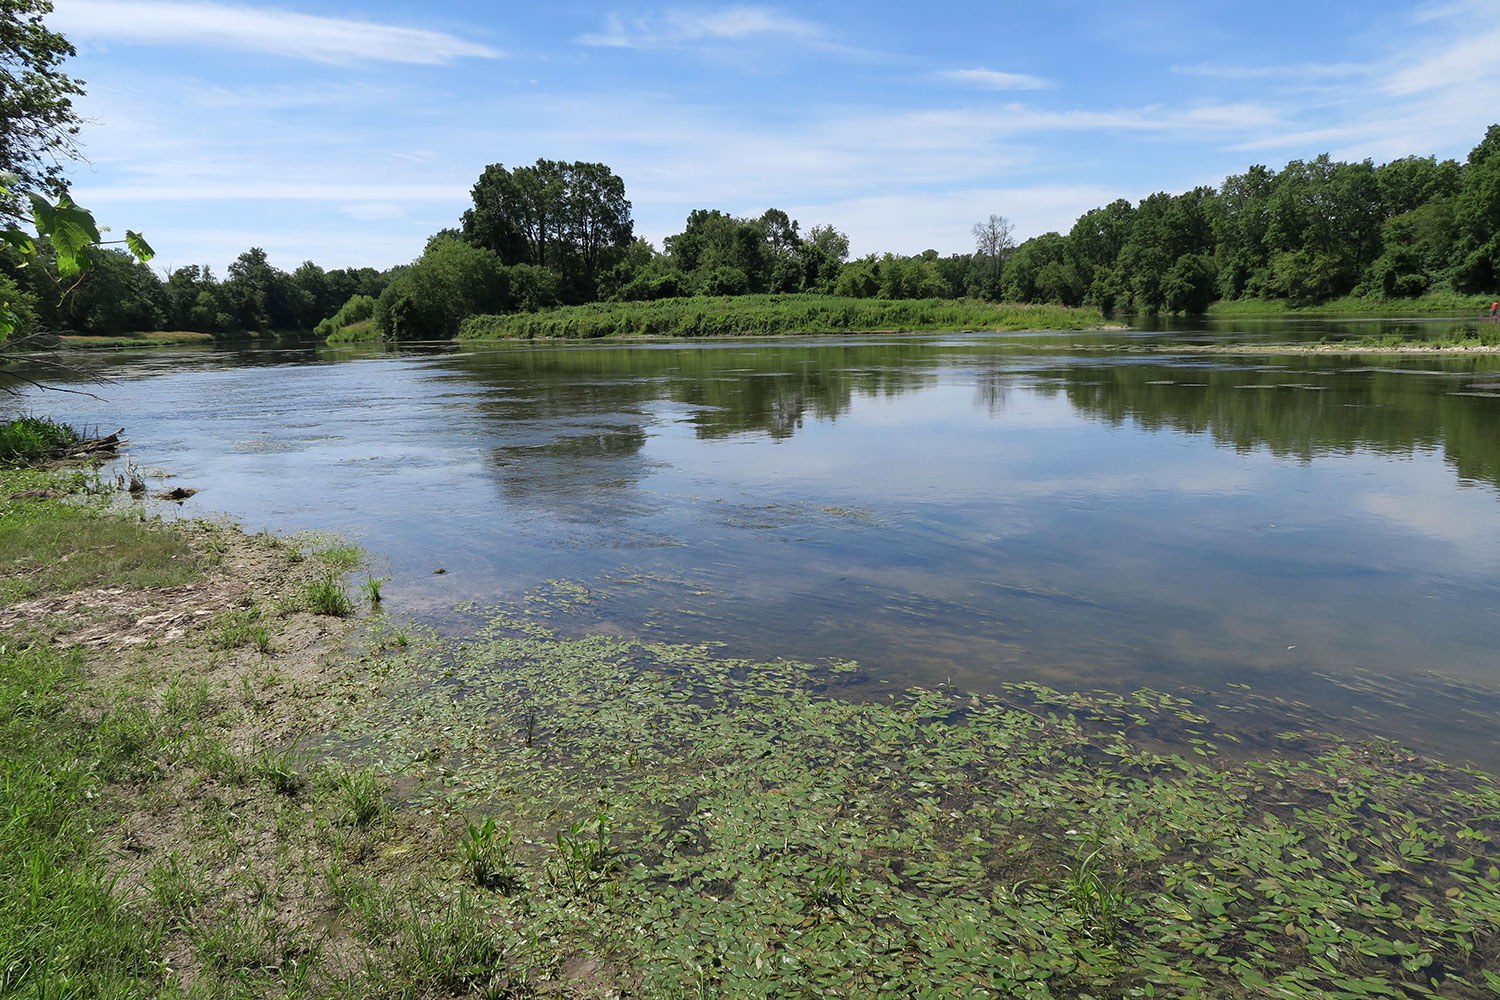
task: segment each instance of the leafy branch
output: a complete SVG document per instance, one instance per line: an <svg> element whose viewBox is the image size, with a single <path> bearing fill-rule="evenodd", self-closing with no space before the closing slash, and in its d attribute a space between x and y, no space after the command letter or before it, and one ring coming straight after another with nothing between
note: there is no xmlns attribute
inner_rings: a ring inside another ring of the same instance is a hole
<svg viewBox="0 0 1500 1000"><path fill-rule="evenodd" d="M22 179L15 173L0 174L0 200L23 196L30 204L33 233L13 226L0 230L0 243L20 255L22 268L39 260L39 244L50 246L55 260L55 274L44 268L43 272L58 290L60 300L77 288L91 266L90 251L98 247L122 244L141 262L148 262L155 253L140 233L128 229L124 240L105 240L91 212L75 203L66 191L59 194L55 202L33 191L17 189ZM8 340L17 327L19 318L11 301L0 301L0 345Z"/></svg>

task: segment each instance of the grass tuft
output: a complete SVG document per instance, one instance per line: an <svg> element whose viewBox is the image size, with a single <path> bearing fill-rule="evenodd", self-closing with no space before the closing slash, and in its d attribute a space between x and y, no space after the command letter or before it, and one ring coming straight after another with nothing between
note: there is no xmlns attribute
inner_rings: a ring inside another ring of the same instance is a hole
<svg viewBox="0 0 1500 1000"><path fill-rule="evenodd" d="M347 617L353 613L353 603L335 575L331 574L309 582L304 589L303 596L306 609L314 613L338 617Z"/></svg>

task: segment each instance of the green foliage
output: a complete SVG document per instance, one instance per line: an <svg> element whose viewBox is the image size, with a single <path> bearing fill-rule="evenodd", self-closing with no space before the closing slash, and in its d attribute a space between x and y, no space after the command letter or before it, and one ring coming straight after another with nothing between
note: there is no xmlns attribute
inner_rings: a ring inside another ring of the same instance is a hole
<svg viewBox="0 0 1500 1000"><path fill-rule="evenodd" d="M78 656L0 636L0 771L4 776L5 835L0 838L0 995L19 997L84 996L131 998L156 997L165 984L157 955L157 932L139 920L122 897L114 893L105 871L109 861L100 832L113 824L100 804L107 774L133 769L133 754L149 749L149 741L112 745L107 734L121 730L115 715L92 721L73 711L81 663Z"/></svg>
<svg viewBox="0 0 1500 1000"><path fill-rule="evenodd" d="M356 294L343 304L335 314L318 322L314 328L314 333L325 338L334 339L346 328L373 318L376 302L372 296Z"/></svg>
<svg viewBox="0 0 1500 1000"><path fill-rule="evenodd" d="M18 256L23 269L44 275L56 290L54 301L61 304L76 287L79 274L93 265L96 250L103 244L98 227L89 211L75 204L64 190L54 202L33 191L18 187L23 178L13 172L0 175L0 202L22 194L30 202L33 232L11 226L0 231L0 244ZM21 298L13 284L11 289L0 288L0 346L32 319L31 304L12 300L11 295ZM151 248L139 234L132 232L127 241L130 255L143 264L152 258ZM46 249L53 275L38 245Z"/></svg>
<svg viewBox="0 0 1500 1000"><path fill-rule="evenodd" d="M600 278L617 262L634 237L630 203L625 197L624 182L602 163L565 162L540 159L532 166L509 169L498 163L487 166L472 189L473 207L463 214L462 240L494 252L504 265L528 264L555 274L563 300L577 303L597 298Z"/></svg>
<svg viewBox="0 0 1500 1000"><path fill-rule="evenodd" d="M55 190L63 162L76 154L75 138L81 124L71 100L83 94L82 83L61 72L63 62L77 53L63 36L46 28L45 17L53 10L50 0L0 0L0 170L17 174L17 187L32 190ZM3 214L14 218L18 213L14 199L7 192Z"/></svg>
<svg viewBox="0 0 1500 1000"><path fill-rule="evenodd" d="M520 869L511 853L511 831L498 829L493 817L488 817L483 824L466 823L465 837L459 843L464 870L470 881L480 888L496 891L513 896L524 887Z"/></svg>
<svg viewBox="0 0 1500 1000"><path fill-rule="evenodd" d="M303 599L305 607L313 613L337 617L347 617L353 614L353 604L336 575L330 574L308 582L303 589Z"/></svg>
<svg viewBox="0 0 1500 1000"><path fill-rule="evenodd" d="M463 318L478 313L502 310L510 306L509 274L496 252L452 237L436 240L421 257L397 274L378 298L374 312L375 323L385 340L428 340L449 339L456 335Z"/></svg>
<svg viewBox="0 0 1500 1000"><path fill-rule="evenodd" d="M369 767L339 771L331 775L329 780L341 806L340 823L362 828L371 826L385 814L388 808L384 796L384 786L376 774Z"/></svg>
<svg viewBox="0 0 1500 1000"><path fill-rule="evenodd" d="M1095 311L1043 306L996 305L967 300L900 300L859 299L805 294L725 297L694 297L635 303L616 303L571 307L530 315L475 316L463 322L460 339L525 339L548 338L588 339L610 336L675 336L684 337L911 330L1028 329L1085 329L1102 323L1102 316Z"/></svg>
<svg viewBox="0 0 1500 1000"><path fill-rule="evenodd" d="M29 466L49 461L62 456L82 439L80 434L71 426L40 417L22 416L0 425L0 466Z"/></svg>
<svg viewBox="0 0 1500 1000"><path fill-rule="evenodd" d="M1244 691L1224 707L1154 692L1073 694L1020 683L991 696L914 689L851 702L827 694L858 668L739 662L703 647L555 636L529 615L497 609L489 627L443 650L392 666L390 698L347 727L346 738L400 767L428 808L468 809L503 800L523 898L496 902L520 938L548 948L557 934L630 970L641 996L1083 996L1467 996L1500 956L1489 928L1500 915L1500 873L1489 859L1500 832L1500 790L1490 775L1444 765L1385 744L1352 745L1308 729L1315 721L1275 698ZM469 833L476 846L503 836L485 824ZM464 678L461 698L441 676Z"/></svg>

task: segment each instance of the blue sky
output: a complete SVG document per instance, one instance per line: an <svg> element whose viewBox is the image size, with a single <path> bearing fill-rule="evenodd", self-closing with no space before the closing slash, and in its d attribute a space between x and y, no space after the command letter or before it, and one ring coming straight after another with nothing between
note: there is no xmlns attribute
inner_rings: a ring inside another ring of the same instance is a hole
<svg viewBox="0 0 1500 1000"><path fill-rule="evenodd" d="M807 226L830 223L850 235L854 253L970 250L972 224L995 212L1013 220L1018 238L1069 227L1080 213L1113 200L1218 183L1228 174L1328 152L1343 160L1432 154L1462 158L1500 115L1500 1L1301 0L1089 0L898 3L888 1L718 4L527 3L291 0L275 3L207 3L194 0L57 0L50 22L79 48L69 71L86 81L84 156L72 172L75 197L108 226L142 230L158 250L157 266L224 265L249 246L263 246L277 266L390 266L417 257L428 234L456 223L485 164L525 165L541 158L606 162L624 179L639 233L659 247L695 207L748 215L779 207Z"/></svg>

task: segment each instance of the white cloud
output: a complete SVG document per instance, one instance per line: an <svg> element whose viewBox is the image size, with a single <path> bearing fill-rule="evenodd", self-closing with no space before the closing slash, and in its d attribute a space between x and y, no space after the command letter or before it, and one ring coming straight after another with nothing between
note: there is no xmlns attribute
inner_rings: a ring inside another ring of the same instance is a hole
<svg viewBox="0 0 1500 1000"><path fill-rule="evenodd" d="M491 47L442 32L362 21L315 16L283 10L169 0L142 3L135 0L58 0L49 24L75 41L88 40L170 46L220 47L334 64L385 62L417 64L447 64L461 58L497 58L502 54Z"/></svg>
<svg viewBox="0 0 1500 1000"><path fill-rule="evenodd" d="M259 181L248 179L216 180L104 185L95 186L82 181L75 185L87 199L100 202L169 201L260 201L293 202L302 201L365 204L444 202L463 203L468 197L467 186L457 184L383 184L306 181L290 178L274 181Z"/></svg>
<svg viewBox="0 0 1500 1000"><path fill-rule="evenodd" d="M931 247L944 254L972 250L971 226L989 213L1001 214L1014 223L1018 239L1053 231L1067 232L1080 214L1127 194L1115 188L1098 185L1036 185L1032 186L973 188L937 193L912 191L805 205L784 205L789 214L805 222L828 222L850 235L853 256L885 251L913 255Z"/></svg>
<svg viewBox="0 0 1500 1000"><path fill-rule="evenodd" d="M754 38L777 38L815 44L823 40L824 30L816 24L761 6L730 6L711 11L672 10L649 16L626 16L616 13L608 15L604 31L584 35L578 40L583 44L592 46L642 49L679 47L705 43L742 41Z"/></svg>
<svg viewBox="0 0 1500 1000"><path fill-rule="evenodd" d="M940 78L966 85L995 90L1027 90L1048 89L1056 85L1052 81L1032 75L977 68L960 70L944 71L935 74Z"/></svg>
<svg viewBox="0 0 1500 1000"><path fill-rule="evenodd" d="M1249 66L1236 66L1203 63L1194 65L1177 65L1172 67L1172 73L1227 80L1278 80L1290 82L1303 81L1319 81L1365 75L1369 73L1370 67L1355 63L1317 63L1293 65Z"/></svg>

